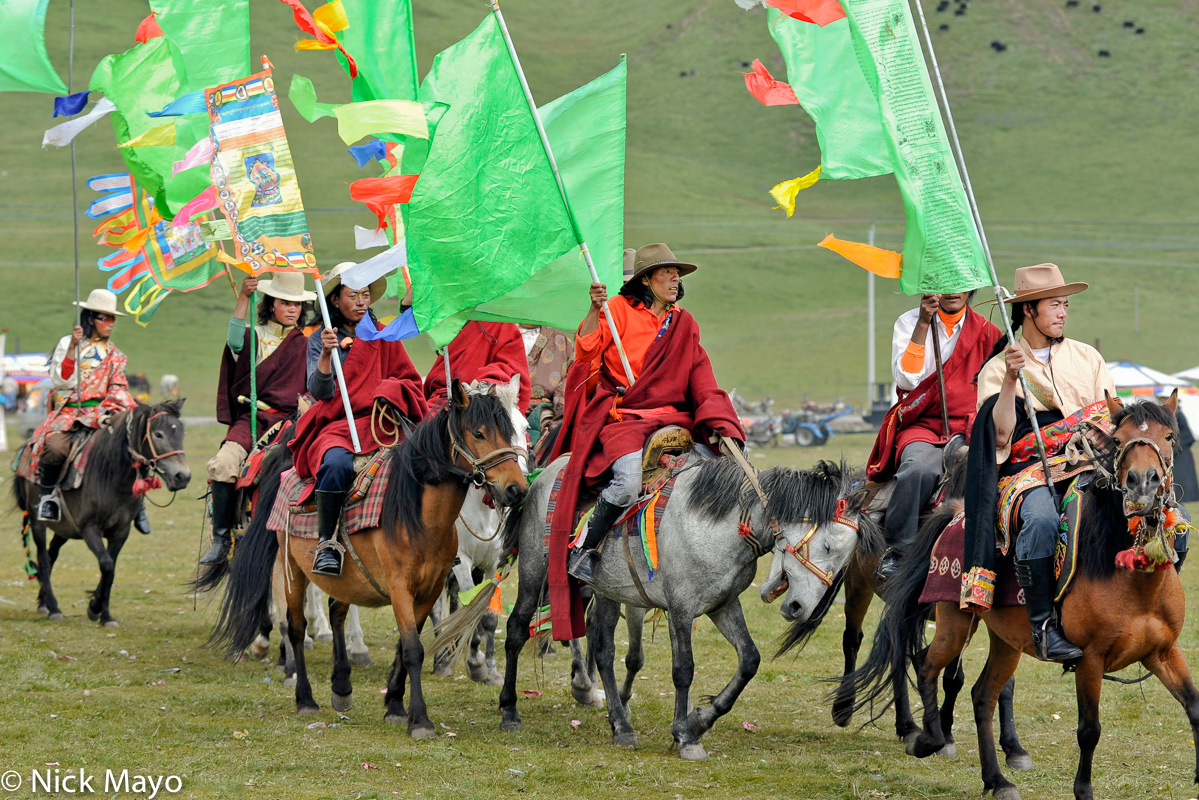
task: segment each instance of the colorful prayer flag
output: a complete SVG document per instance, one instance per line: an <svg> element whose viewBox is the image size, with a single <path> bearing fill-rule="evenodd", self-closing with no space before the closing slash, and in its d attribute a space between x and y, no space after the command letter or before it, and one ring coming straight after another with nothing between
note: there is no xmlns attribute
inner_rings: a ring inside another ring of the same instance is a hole
<svg viewBox="0 0 1199 800"><path fill-rule="evenodd" d="M415 50L411 0L340 0L349 26L337 33L340 43L355 60L357 72L352 78L352 100L416 100L418 95L418 80ZM345 57L339 52L337 57L349 71ZM397 141L400 137L383 135L389 141Z"/></svg>
<svg viewBox="0 0 1199 800"><path fill-rule="evenodd" d="M765 106L792 105L800 104L791 86L783 82L775 80L760 60L754 59L752 66L752 72L744 74L746 86L751 95Z"/></svg>
<svg viewBox="0 0 1199 800"><path fill-rule="evenodd" d="M793 215L795 207L795 200L798 192L815 184L821 175L822 168L818 165L813 171L804 176L778 184L770 190L771 195L781 204L775 208L784 208L788 218Z"/></svg>
<svg viewBox="0 0 1199 800"><path fill-rule="evenodd" d="M4 47L0 49L0 92L40 92L66 96L68 88L55 71L47 55L45 40L45 17L49 0L7 0L3 5L4 37Z"/></svg>

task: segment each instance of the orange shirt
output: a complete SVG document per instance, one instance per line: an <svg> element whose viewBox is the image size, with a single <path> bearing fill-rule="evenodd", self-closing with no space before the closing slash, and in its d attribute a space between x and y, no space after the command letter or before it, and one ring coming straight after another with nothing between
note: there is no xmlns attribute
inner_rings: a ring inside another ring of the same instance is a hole
<svg viewBox="0 0 1199 800"><path fill-rule="evenodd" d="M639 377L646 353L655 340L661 328L665 317L660 318L644 306L633 307L625 297L617 295L608 299L608 308L619 334L634 377ZM597 330L587 335L578 332L575 342L575 360L596 362L601 355L610 374L623 386L627 380L617 349L612 344L611 331L602 310Z"/></svg>

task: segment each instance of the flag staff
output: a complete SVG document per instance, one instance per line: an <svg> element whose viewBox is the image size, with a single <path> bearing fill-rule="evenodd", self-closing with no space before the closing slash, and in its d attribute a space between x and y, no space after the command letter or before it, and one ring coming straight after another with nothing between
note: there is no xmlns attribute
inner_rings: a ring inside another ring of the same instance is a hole
<svg viewBox="0 0 1199 800"><path fill-rule="evenodd" d="M362 453L351 403L346 385L339 353L333 352L331 356L332 365L338 384L349 429L351 440L356 454ZM319 272L314 275L320 310L325 328L332 328L331 322L324 291L323 281ZM253 408L253 412L256 417L257 409Z"/></svg>
<svg viewBox="0 0 1199 800"><path fill-rule="evenodd" d="M72 171L71 175L73 228L75 299L75 327L81 326L81 306L79 236L79 220L77 178L76 145L72 136L71 145L71 161ZM68 95L73 94L73 70L75 27L74 0L70 0L68 70ZM76 365L75 374L75 393L81 393L82 368L79 364L82 341L75 344L74 360Z"/></svg>
<svg viewBox="0 0 1199 800"><path fill-rule="evenodd" d="M247 313L247 320L249 332L250 380L250 412L251 452L256 452L258 448L257 421L257 388L256 373L258 361L257 357L256 312L258 294L256 290L251 294L250 307Z"/></svg>
<svg viewBox="0 0 1199 800"><path fill-rule="evenodd" d="M909 0L916 8L920 20L924 43L929 55L937 87L937 94L952 142L954 155L960 170L971 214L980 239L986 263L988 267L996 300L1002 309L1006 297L996 272L962 150L926 19L920 0ZM1032 427L1046 483L1056 507L1060 510L1060 502L1053 484L1045 446L1032 404L1032 396L1024 370L1019 370L1019 377L1026 415ZM1001 317L1009 343L1014 345L1016 341L1009 314L1003 313Z"/></svg>
<svg viewBox="0 0 1199 800"><path fill-rule="evenodd" d="M564 184L559 172L553 152L525 75L502 13L498 0L490 0L494 12L526 98L532 116L556 181L582 255L589 270L593 283L601 283L587 246L569 202ZM617 348L629 386L636 381L622 344L618 330L608 308L607 301L603 301L602 307L613 341Z"/></svg>

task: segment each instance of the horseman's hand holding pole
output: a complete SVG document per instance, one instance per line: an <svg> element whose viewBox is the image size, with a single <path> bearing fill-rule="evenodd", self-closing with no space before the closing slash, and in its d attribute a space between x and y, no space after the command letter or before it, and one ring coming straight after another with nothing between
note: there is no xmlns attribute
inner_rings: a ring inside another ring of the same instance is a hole
<svg viewBox="0 0 1199 800"><path fill-rule="evenodd" d="M82 340L84 335L82 327L78 325L73 327L68 350L73 352Z"/></svg>
<svg viewBox="0 0 1199 800"><path fill-rule="evenodd" d="M994 408L993 417L997 445L1004 445L1009 443L1015 428L1017 415L1016 406L1016 397L1021 380L1020 374L1026 363L1024 351L1017 343L1008 346L1004 352L1006 369L998 400Z"/></svg>
<svg viewBox="0 0 1199 800"><path fill-rule="evenodd" d="M918 320L911 337L913 343L923 346L926 340L928 331L939 308L941 295L937 294L925 294L922 298L919 310Z"/></svg>
<svg viewBox="0 0 1199 800"><path fill-rule="evenodd" d="M321 332L320 342L321 340L322 350L317 363L317 370L323 374L330 374L332 371L332 353L339 345L337 332L331 328L324 328Z"/></svg>
<svg viewBox="0 0 1199 800"><path fill-rule="evenodd" d="M589 290L589 294L591 301L591 306L579 329L579 334L586 335L592 333L598 328L600 311L608 298L606 286L601 283L591 283Z"/></svg>
<svg viewBox="0 0 1199 800"><path fill-rule="evenodd" d="M233 318L245 320L247 318L252 298L257 289L258 283L258 278L249 276L244 279L236 301Z"/></svg>

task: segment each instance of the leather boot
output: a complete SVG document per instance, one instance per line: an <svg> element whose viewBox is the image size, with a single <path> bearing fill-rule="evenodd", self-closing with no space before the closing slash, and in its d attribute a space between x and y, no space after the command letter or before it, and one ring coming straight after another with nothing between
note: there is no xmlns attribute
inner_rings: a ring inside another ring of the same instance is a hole
<svg viewBox="0 0 1199 800"><path fill-rule="evenodd" d="M620 506L610 503L601 497L598 501L588 521L583 543L571 551L568 561L568 574L580 581L589 584L594 582L594 566L598 558L598 546L624 509Z"/></svg>
<svg viewBox="0 0 1199 800"><path fill-rule="evenodd" d="M41 491L36 511L37 520L57 523L61 518L61 511L56 492L58 479L62 470L62 463L48 463L43 459L39 465L37 471L36 479Z"/></svg>
<svg viewBox="0 0 1199 800"><path fill-rule="evenodd" d="M134 528L144 535L147 535L151 533L151 526L143 504L133 522Z"/></svg>
<svg viewBox="0 0 1199 800"><path fill-rule="evenodd" d="M1015 562L1017 582L1024 590L1026 606L1029 617L1036 656L1041 661L1066 663L1080 659L1083 655L1082 650L1068 640L1052 618L1055 583L1053 572L1053 557L1047 557Z"/></svg>
<svg viewBox="0 0 1199 800"><path fill-rule="evenodd" d="M227 558L231 545L231 531L237 519L236 499L237 493L234 483L215 481L210 482L212 510L212 546L201 558L199 564L203 566L213 565L219 563Z"/></svg>
<svg viewBox="0 0 1199 800"><path fill-rule="evenodd" d="M331 577L340 577L342 573L342 553L333 545L336 532L346 492L318 491L314 493L318 517L318 527L319 543L315 554L312 571L316 574Z"/></svg>

